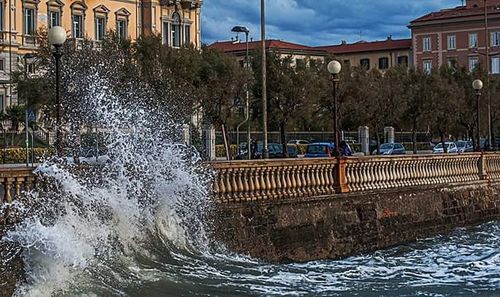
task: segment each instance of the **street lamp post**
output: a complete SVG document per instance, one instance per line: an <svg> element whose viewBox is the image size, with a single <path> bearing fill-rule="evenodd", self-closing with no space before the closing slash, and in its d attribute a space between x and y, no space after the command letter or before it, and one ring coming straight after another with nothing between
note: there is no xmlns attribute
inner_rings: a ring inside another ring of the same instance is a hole
<svg viewBox="0 0 500 297"><path fill-rule="evenodd" d="M480 103L481 90L483 87L483 82L479 79L477 79L473 81L472 85L474 90L475 90L477 102L476 103L476 109L477 115L476 119L477 123L476 122L477 130L477 136L476 151L481 151L480 142L480 108L479 101Z"/></svg>
<svg viewBox="0 0 500 297"><path fill-rule="evenodd" d="M266 60L266 51L265 16L265 0L261 0L261 36L262 58L262 105L263 119L262 117L263 123L263 158L268 160L269 156L268 143L267 118L267 84L266 75L267 77L266 68L267 63Z"/></svg>
<svg viewBox="0 0 500 297"><path fill-rule="evenodd" d="M337 157L340 156L339 143L338 119L338 110L336 94L336 85L339 80L339 74L341 70L341 64L337 60L333 60L328 63L327 67L328 71L332 76L332 81L333 93L332 91L333 99L333 110L334 108L333 117L334 140L335 142L335 153Z"/></svg>
<svg viewBox="0 0 500 297"><path fill-rule="evenodd" d="M250 161L251 157L251 148L250 144L251 138L250 133L249 110L249 87L248 80L245 84L246 98L246 104L245 120L238 125L237 130L238 146L239 144L239 128L241 124L247 123L247 157ZM244 66L247 71L249 67L249 31L246 27L242 26L234 26L231 31L238 33L245 33L246 41L246 51L245 62Z"/></svg>
<svg viewBox="0 0 500 297"><path fill-rule="evenodd" d="M63 54L62 51L62 47L66 39L66 32L64 28L60 26L53 26L49 31L48 35L49 39L49 43L54 46L55 50L53 53L55 60L56 82L56 92L55 96L56 110L56 150L58 156L62 156L62 144L61 121L61 110L60 87L60 61Z"/></svg>

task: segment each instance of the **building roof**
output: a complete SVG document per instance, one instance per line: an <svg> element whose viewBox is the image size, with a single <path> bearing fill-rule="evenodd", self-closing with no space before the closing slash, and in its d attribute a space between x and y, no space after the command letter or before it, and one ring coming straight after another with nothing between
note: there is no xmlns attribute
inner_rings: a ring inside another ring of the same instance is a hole
<svg viewBox="0 0 500 297"><path fill-rule="evenodd" d="M375 41L371 42L361 41L355 43L349 44L345 43L338 45L320 46L315 48L322 50L335 54L342 54L362 52L378 51L399 50L410 49L412 45L412 39L404 39L394 40L389 38L384 41Z"/></svg>
<svg viewBox="0 0 500 297"><path fill-rule="evenodd" d="M318 55L325 55L325 52L316 48L299 44L278 40L266 40L266 49L276 49L288 51L297 51L314 53ZM210 48L222 51L224 53L235 53L242 52L246 51L246 43L244 42L222 41L224 42L216 42L208 46ZM249 41L249 50L261 49L261 41Z"/></svg>
<svg viewBox="0 0 500 297"><path fill-rule="evenodd" d="M444 9L436 12L432 12L428 14L418 18L410 22L410 27L419 23L430 21L445 20L450 20L458 18L478 16L483 16L485 11L484 7L472 7L460 6L454 8L448 9ZM500 14L500 8L497 6L488 6L488 14Z"/></svg>

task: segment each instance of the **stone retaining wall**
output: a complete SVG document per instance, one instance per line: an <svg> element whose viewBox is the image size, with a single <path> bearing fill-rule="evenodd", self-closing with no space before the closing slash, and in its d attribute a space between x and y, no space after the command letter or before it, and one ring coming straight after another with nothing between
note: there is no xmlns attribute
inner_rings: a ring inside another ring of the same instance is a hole
<svg viewBox="0 0 500 297"><path fill-rule="evenodd" d="M323 197L223 204L218 204L217 223L218 236L230 249L255 257L271 261L303 261L340 258L362 252L366 252L389 247L450 230L459 226L470 225L500 218L500 186L479 181L462 187L447 188L437 187L409 187L402 189L329 195Z"/></svg>

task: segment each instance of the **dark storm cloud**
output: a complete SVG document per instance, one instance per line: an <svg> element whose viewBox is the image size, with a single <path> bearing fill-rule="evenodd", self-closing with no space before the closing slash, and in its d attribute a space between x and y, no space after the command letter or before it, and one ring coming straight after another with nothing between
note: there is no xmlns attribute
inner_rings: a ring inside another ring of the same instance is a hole
<svg viewBox="0 0 500 297"><path fill-rule="evenodd" d="M267 38L278 39L311 45L338 44L342 39L352 43L359 40L381 40L391 35L395 38L410 38L410 32L406 26L412 20L429 12L461 5L461 0L315 0L266 0ZM218 40L227 40L234 36L230 31L234 25L243 25L249 28L254 39L260 39L260 0L205 0L203 8L203 19L202 38L205 43L211 43Z"/></svg>

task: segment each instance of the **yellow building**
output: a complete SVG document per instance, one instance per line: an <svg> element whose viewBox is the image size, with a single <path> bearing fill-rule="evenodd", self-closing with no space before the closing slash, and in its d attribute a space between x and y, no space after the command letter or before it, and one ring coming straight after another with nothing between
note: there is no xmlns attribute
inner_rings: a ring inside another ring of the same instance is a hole
<svg viewBox="0 0 500 297"><path fill-rule="evenodd" d="M87 38L97 41L102 40L111 29L121 38L135 40L141 35L158 34L162 36L163 43L169 46L178 47L187 44L192 44L197 47L201 47L201 12L202 0L111 0L103 1L81 0L72 1L54 0L0 0L0 110L5 111L10 106L22 102L22 98L17 98L15 87L11 83L11 73L21 70L32 72L36 71L30 65L31 56L37 49L37 32L42 28L49 28L53 26L63 26L67 31L69 40L76 40Z"/></svg>

